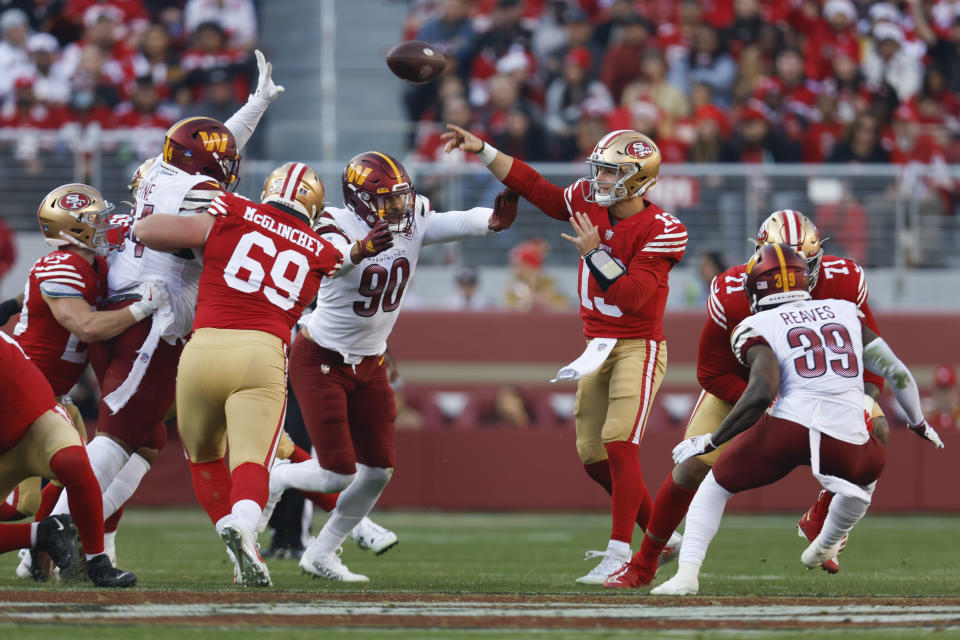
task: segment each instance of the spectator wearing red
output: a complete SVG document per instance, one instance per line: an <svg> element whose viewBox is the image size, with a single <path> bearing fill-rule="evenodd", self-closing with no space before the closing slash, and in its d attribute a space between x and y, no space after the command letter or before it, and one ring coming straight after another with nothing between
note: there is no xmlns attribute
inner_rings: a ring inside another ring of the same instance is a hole
<svg viewBox="0 0 960 640"><path fill-rule="evenodd" d="M827 157L826 162L831 163L888 163L890 159L889 153L881 145L879 125L875 117L867 113L859 114L850 127L843 141L835 146L832 153Z"/></svg>
<svg viewBox="0 0 960 640"><path fill-rule="evenodd" d="M28 76L20 76L14 82L14 95L5 102L0 110L0 128L19 128L49 130L60 128L67 120L65 110L54 107L48 107L37 100L34 91L34 79Z"/></svg>
<svg viewBox="0 0 960 640"><path fill-rule="evenodd" d="M97 20L101 13L109 14L112 21L118 25L120 38L125 38L132 33L141 33L149 23L149 14L141 0L67 0L63 15L76 24L82 26Z"/></svg>
<svg viewBox="0 0 960 640"><path fill-rule="evenodd" d="M587 48L577 48L569 51L565 57L561 76L553 81L548 88L546 98L545 120L546 130L550 135L562 139L560 144L565 144L573 138L577 122L581 116L583 104L588 99L592 99L599 109L606 112L613 109L613 102L609 92L604 84L590 77L590 70L592 66L592 56Z"/></svg>
<svg viewBox="0 0 960 640"><path fill-rule="evenodd" d="M106 10L102 8L92 7L85 12L85 30L82 38L78 42L72 43L65 48L62 60L65 67L71 71L72 75L71 81L74 86L78 84L90 84L90 78L93 78L100 97L113 107L121 100L128 97L134 88L136 79L133 60L136 52L118 37L120 25L117 20L117 12Z"/></svg>
<svg viewBox="0 0 960 640"><path fill-rule="evenodd" d="M846 124L839 120L837 97L834 91L824 90L819 94L815 107L812 112L812 123L808 128L803 136L802 161L806 163L822 163L831 155L836 144L842 139L846 129Z"/></svg>
<svg viewBox="0 0 960 640"><path fill-rule="evenodd" d="M831 74L833 58L843 53L859 64L860 58L860 49L856 29L857 13L855 5L849 0L828 0L823 6L822 19L814 22L804 52L806 76L814 80L822 80Z"/></svg>
<svg viewBox="0 0 960 640"><path fill-rule="evenodd" d="M748 106L740 110L737 124L732 139L725 145L720 158L721 162L750 163L781 162L795 162L800 160L799 145L789 140L781 130L769 123L764 113L757 108Z"/></svg>
<svg viewBox="0 0 960 640"><path fill-rule="evenodd" d="M218 24L225 32L230 48L248 51L254 48L257 38L257 24L255 7L252 0L187 0L184 10L184 26L189 38L200 26L212 22Z"/></svg>
<svg viewBox="0 0 960 640"><path fill-rule="evenodd" d="M595 77L602 57L603 48L598 46L594 39L594 29L586 12L576 7L568 7L558 16L563 30L551 37L561 40L561 44L552 46L540 56L542 63L542 73L550 81L562 75L566 59L570 52L576 50L586 50L589 54L590 67L586 70L591 77ZM533 44L537 53L545 46L541 43L551 36L543 30L547 27L541 26L535 34Z"/></svg>
<svg viewBox="0 0 960 640"><path fill-rule="evenodd" d="M156 87L149 77L139 78L136 84L136 88L130 100L119 105L114 110L115 121L117 128L144 129L160 129L165 131L174 123L170 113L166 113L160 108L160 98Z"/></svg>
<svg viewBox="0 0 960 640"><path fill-rule="evenodd" d="M619 40L608 49L602 65L601 80L608 88L616 104L620 102L624 89L629 83L642 75L642 61L645 50L654 45L653 39L654 29L650 22L638 14L632 14L623 20Z"/></svg>

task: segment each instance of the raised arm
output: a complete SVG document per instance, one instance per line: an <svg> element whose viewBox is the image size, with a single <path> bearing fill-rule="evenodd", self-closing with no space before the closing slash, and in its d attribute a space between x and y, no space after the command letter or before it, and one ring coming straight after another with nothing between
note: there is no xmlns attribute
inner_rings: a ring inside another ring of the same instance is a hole
<svg viewBox="0 0 960 640"><path fill-rule="evenodd" d="M248 97L247 102L233 115L224 124L233 135L237 145L237 149L241 150L249 140L270 103L274 101L286 89L281 85L276 85L272 78L272 64L267 62L260 50L254 50L259 73L257 90Z"/></svg>

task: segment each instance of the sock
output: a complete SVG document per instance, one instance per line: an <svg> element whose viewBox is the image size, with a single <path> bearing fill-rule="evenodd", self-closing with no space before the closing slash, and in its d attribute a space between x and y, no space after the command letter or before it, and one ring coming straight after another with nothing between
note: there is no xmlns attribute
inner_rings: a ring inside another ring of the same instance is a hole
<svg viewBox="0 0 960 640"><path fill-rule="evenodd" d="M333 511L314 541L310 546L310 555L324 555L332 553L341 545L361 519L369 514L389 480L393 472L392 468L371 467L357 463L356 479L343 491Z"/></svg>
<svg viewBox="0 0 960 640"><path fill-rule="evenodd" d="M696 491L685 488L677 485L673 479L672 474L668 474L658 491L651 513L650 519L638 553L643 562L648 566L655 567L659 556L664 546L685 516Z"/></svg>
<svg viewBox="0 0 960 640"><path fill-rule="evenodd" d="M844 534L848 533L865 515L870 503L859 498L842 494L836 494L831 501L827 515L818 538L822 546L829 547L839 543ZM867 493L872 494L872 485Z"/></svg>
<svg viewBox="0 0 960 640"><path fill-rule="evenodd" d="M138 454L134 452L116 475L103 494L103 506L105 518L109 518L129 500L138 487L141 480L150 468L150 463Z"/></svg>
<svg viewBox="0 0 960 640"><path fill-rule="evenodd" d="M339 493L325 493L304 491L300 491L301 494L320 508L326 512L332 511L335 507L338 499L341 494Z"/></svg>
<svg viewBox="0 0 960 640"><path fill-rule="evenodd" d="M625 560L630 558L631 551L629 543L612 539L608 542L607 551L608 555L611 555L617 558Z"/></svg>
<svg viewBox="0 0 960 640"><path fill-rule="evenodd" d="M51 482L44 487L41 493L41 503L36 514L34 519L38 522L46 518L51 514L54 507L57 503L64 488L55 483Z"/></svg>
<svg viewBox="0 0 960 640"><path fill-rule="evenodd" d="M245 462L233 469L231 473L232 488L230 496L231 503L235 504L242 500L248 500L258 504L261 509L265 504L269 495L269 471L265 466L251 462Z"/></svg>
<svg viewBox="0 0 960 640"><path fill-rule="evenodd" d="M118 528L120 519L122 516L124 511L124 507L122 507L105 520L105 534L114 534Z"/></svg>
<svg viewBox="0 0 960 640"><path fill-rule="evenodd" d="M129 457L124 448L107 436L97 436L89 443L86 448L89 465L92 469L100 487L101 494L105 491L127 461ZM59 498L51 514L69 513L69 499L65 491Z"/></svg>
<svg viewBox="0 0 960 640"><path fill-rule="evenodd" d="M289 458L291 463L299 463L311 459L311 455L307 451L295 444L293 452Z"/></svg>
<svg viewBox="0 0 960 640"><path fill-rule="evenodd" d="M642 481L642 473L638 457L638 445L626 442L612 442L604 445L608 455L613 490L611 495L612 513L612 526L611 539L630 543L635 522L642 516L642 526L645 530L648 521L651 503L649 493Z"/></svg>
<svg viewBox="0 0 960 640"><path fill-rule="evenodd" d="M68 495L71 517L78 530L84 551L95 555L103 553L103 545L104 525L102 507L101 488L91 467L84 447L78 445L65 448L57 452L50 460L49 467L67 490L63 494Z"/></svg>
<svg viewBox="0 0 960 640"><path fill-rule="evenodd" d="M232 485L231 476L224 459L221 458L213 461L199 463L189 462L194 489L199 502L213 522L215 523L231 513L231 506L230 497Z"/></svg>
<svg viewBox="0 0 960 640"><path fill-rule="evenodd" d="M255 531L257 525L263 513L262 507L254 500L244 499L232 504L231 513L241 525L251 531Z"/></svg>
<svg viewBox="0 0 960 640"><path fill-rule="evenodd" d="M708 547L719 527L727 500L733 495L717 483L711 470L702 482L691 503L687 515L687 522L679 555L679 562L694 566L698 568L702 565Z"/></svg>
<svg viewBox="0 0 960 640"><path fill-rule="evenodd" d="M335 493L344 489L352 482L356 474L345 475L329 471L320 467L319 462L315 459L311 458L303 462L279 465L274 468L272 472L275 476L274 484L278 484L284 488L294 488L308 491L326 493Z"/></svg>
<svg viewBox="0 0 960 640"><path fill-rule="evenodd" d="M16 509L19 498L19 484L0 505L0 521L6 521L19 520L25 516Z"/></svg>
<svg viewBox="0 0 960 640"><path fill-rule="evenodd" d="M27 523L23 524L6 524L0 525L0 553L3 553L25 548L31 548L35 542L36 534L30 531L35 528L35 523Z"/></svg>
<svg viewBox="0 0 960 640"><path fill-rule="evenodd" d="M612 494L612 483L609 460L603 460L588 464L584 464L584 468L587 474L596 482L601 485L608 494Z"/></svg>

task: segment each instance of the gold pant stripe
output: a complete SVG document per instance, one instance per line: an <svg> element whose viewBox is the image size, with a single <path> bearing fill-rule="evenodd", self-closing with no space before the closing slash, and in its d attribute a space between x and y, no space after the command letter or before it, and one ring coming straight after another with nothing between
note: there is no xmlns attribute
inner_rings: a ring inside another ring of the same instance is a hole
<svg viewBox="0 0 960 640"><path fill-rule="evenodd" d="M191 462L205 462L224 458L229 446L231 470L246 462L267 466L275 455L285 411L287 363L283 343L278 337L259 331L202 328L197 330L184 349L178 368L176 403L180 435Z"/></svg>

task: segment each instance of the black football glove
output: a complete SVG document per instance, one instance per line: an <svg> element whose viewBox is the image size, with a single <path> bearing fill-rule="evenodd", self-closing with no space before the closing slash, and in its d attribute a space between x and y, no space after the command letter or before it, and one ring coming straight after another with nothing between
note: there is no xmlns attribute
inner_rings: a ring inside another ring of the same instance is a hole
<svg viewBox="0 0 960 640"><path fill-rule="evenodd" d="M518 206L519 194L511 189L507 188L496 196L492 214L489 220L488 229L499 232L508 229L514 222L518 214Z"/></svg>

